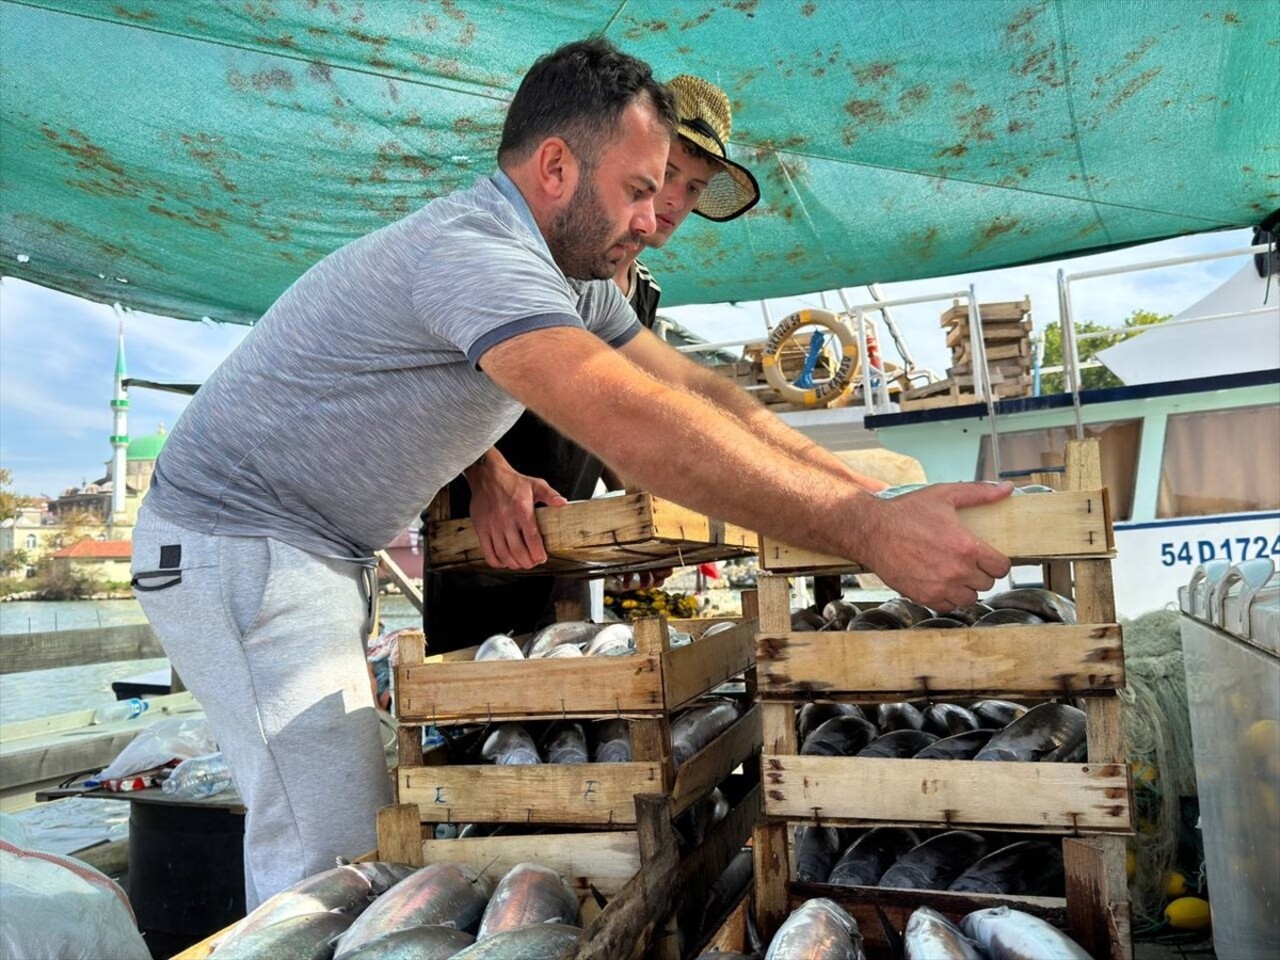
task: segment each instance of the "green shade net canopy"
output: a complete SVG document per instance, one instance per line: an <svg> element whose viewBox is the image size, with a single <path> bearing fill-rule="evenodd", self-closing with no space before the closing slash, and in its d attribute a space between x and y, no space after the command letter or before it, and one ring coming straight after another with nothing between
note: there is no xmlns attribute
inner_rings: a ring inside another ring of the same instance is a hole
<svg viewBox="0 0 1280 960"><path fill-rule="evenodd" d="M719 226L692 216L670 246L646 255L671 305L776 297L839 286L968 272L1190 233L1257 224L1280 204L1280 2L1273 0L287 0L0 0L0 271L60 290L176 317L252 324L296 277L334 249L492 171L506 105L531 62L562 43L599 32L652 64L660 78L693 72L723 87L735 109L730 155L755 170L765 199L744 218Z"/></svg>

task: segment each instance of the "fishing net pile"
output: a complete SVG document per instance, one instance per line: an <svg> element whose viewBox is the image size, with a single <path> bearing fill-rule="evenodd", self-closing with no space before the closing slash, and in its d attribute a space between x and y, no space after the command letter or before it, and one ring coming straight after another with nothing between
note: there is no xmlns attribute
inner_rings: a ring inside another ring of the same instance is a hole
<svg viewBox="0 0 1280 960"><path fill-rule="evenodd" d="M1181 798L1197 795L1187 690L1177 611L1155 611L1124 624L1126 688L1119 693L1124 704L1123 730L1132 767L1140 826L1135 838L1136 867L1130 883L1135 919L1157 925L1162 917L1165 899L1164 878L1177 861L1182 827Z"/></svg>

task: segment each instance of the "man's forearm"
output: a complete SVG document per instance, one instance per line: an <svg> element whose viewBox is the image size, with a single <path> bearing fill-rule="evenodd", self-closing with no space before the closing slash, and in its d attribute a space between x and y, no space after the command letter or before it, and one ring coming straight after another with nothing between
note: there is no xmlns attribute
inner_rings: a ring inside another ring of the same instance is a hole
<svg viewBox="0 0 1280 960"><path fill-rule="evenodd" d="M841 480L850 480L867 490L874 492L887 486L883 482L856 472L827 449L789 426L759 403L749 394L727 380L701 368L692 386L695 392L743 424L752 434L792 459L820 469Z"/></svg>

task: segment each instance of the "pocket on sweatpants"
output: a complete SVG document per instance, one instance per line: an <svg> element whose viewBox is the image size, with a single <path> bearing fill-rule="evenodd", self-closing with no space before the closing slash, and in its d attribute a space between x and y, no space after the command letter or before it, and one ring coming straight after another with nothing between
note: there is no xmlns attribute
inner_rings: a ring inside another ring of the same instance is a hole
<svg viewBox="0 0 1280 960"><path fill-rule="evenodd" d="M268 538L252 537L218 537L218 564L223 603L228 618L242 641L248 636L259 619L266 600L273 567L272 543Z"/></svg>

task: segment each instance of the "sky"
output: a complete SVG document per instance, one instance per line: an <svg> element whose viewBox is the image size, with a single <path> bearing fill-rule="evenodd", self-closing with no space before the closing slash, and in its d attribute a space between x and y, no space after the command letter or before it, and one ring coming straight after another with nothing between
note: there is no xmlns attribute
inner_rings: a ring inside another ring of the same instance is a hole
<svg viewBox="0 0 1280 960"><path fill-rule="evenodd" d="M110 410L118 324L123 315L128 376L158 381L202 382L246 335L247 327L180 320L116 309L7 277L0 281L0 466L13 472L13 489L21 494L57 496L69 487L99 479L111 454L112 415ZM1056 274L1060 266L1071 272L1244 247L1250 242L1250 231L1241 230L1180 238L1115 252L973 275L883 285L882 294L888 299L961 290L974 283L980 303L1030 298L1036 330L1057 322ZM1209 292L1243 266L1243 257L1087 281L1073 287L1076 318L1117 326L1136 309L1175 314ZM766 331L760 302L730 305L676 307L659 311L711 341L764 338ZM944 375L950 356L937 318L949 303L898 308L893 314L917 363ZM177 395L137 387L130 392L129 435L135 438L173 425L189 400ZM819 293L808 296L767 301L774 323L799 308L822 306ZM865 287L846 290L850 303L868 303L872 298ZM901 363L882 330L882 355L890 362ZM839 298L829 291L827 305L838 310Z"/></svg>

